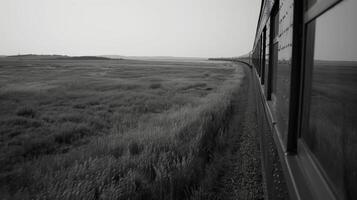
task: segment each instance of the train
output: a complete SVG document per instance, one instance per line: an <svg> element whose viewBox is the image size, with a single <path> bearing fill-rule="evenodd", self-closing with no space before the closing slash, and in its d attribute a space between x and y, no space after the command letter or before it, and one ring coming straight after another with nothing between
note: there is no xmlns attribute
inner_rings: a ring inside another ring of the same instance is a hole
<svg viewBox="0 0 357 200"><path fill-rule="evenodd" d="M262 0L253 48L246 62L252 67L256 97L260 147L262 154L262 164L265 195L267 199L357 199L357 0Z"/></svg>

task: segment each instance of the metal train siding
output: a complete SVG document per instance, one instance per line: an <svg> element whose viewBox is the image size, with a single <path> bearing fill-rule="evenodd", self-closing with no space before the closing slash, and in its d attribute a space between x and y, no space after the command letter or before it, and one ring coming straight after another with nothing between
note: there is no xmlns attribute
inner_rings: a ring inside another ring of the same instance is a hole
<svg viewBox="0 0 357 200"><path fill-rule="evenodd" d="M357 199L357 25L357 0L263 0L260 13L253 50L250 56L250 63L253 67L257 93L258 119L261 132L261 144L266 197L270 199Z"/></svg>

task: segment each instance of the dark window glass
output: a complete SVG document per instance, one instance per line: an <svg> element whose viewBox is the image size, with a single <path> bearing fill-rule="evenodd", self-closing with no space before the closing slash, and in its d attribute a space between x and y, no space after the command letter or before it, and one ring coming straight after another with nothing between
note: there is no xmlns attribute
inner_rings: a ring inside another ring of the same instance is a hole
<svg viewBox="0 0 357 200"><path fill-rule="evenodd" d="M272 100L272 93L276 91L276 72L278 52L278 44L277 39L279 23L279 14L278 10L279 4L278 6L278 1L276 1L273 7L273 8L270 20L270 28L269 44L270 48L269 53L269 65L267 81L267 86L268 84L267 91L267 100Z"/></svg>
<svg viewBox="0 0 357 200"><path fill-rule="evenodd" d="M307 10L309 9L318 2L319 1L318 0L305 0L304 1L305 6L304 6L306 11ZM319 0L320 1L321 1L323 0Z"/></svg>
<svg viewBox="0 0 357 200"><path fill-rule="evenodd" d="M272 59L271 68L272 78L271 93L275 93L276 92L276 88L277 78L276 79L277 63L278 63L277 56L274 56L278 54L278 43L274 43L273 46L273 50L272 55L273 55L271 59Z"/></svg>
<svg viewBox="0 0 357 200"><path fill-rule="evenodd" d="M290 86L291 70L292 43L293 37L292 25L293 23L293 0L282 0L279 12L279 30L278 37L279 35L278 44L278 65L276 69L276 75L275 79L276 84L274 94L276 107L275 111L276 117L278 124L278 128L282 138L284 140L286 139L288 123L289 109Z"/></svg>
<svg viewBox="0 0 357 200"><path fill-rule="evenodd" d="M265 37L265 33L266 29L264 27L263 31L261 39L262 37L262 54L261 61L262 59L261 66L261 84L264 84L265 66L265 43L266 45Z"/></svg>
<svg viewBox="0 0 357 200"><path fill-rule="evenodd" d="M279 11L277 7L277 10L275 14L276 14L273 19L274 21L273 36L273 38L276 38L278 36L279 30Z"/></svg>
<svg viewBox="0 0 357 200"><path fill-rule="evenodd" d="M259 52L260 54L259 49L259 40L254 50L253 57L253 63L256 70L258 71L259 65Z"/></svg>
<svg viewBox="0 0 357 200"><path fill-rule="evenodd" d="M268 81L269 67L269 42L270 38L269 40L270 32L270 26L269 19L266 25L265 38L266 43L265 50L265 62L264 66L265 70L264 75L265 76L264 81L265 86L266 90L265 91L267 92L268 83L267 79Z"/></svg>
<svg viewBox="0 0 357 200"><path fill-rule="evenodd" d="M254 65L256 69L258 64L258 62L257 64L258 60L257 56L258 54L258 49L256 46L255 51L255 53L254 58L255 64Z"/></svg>
<svg viewBox="0 0 357 200"><path fill-rule="evenodd" d="M259 63L259 71L258 72L260 77L261 77L261 73L262 63L262 58L263 54L262 47L262 37L259 38L261 38L259 44L260 44L259 48L260 52Z"/></svg>
<svg viewBox="0 0 357 200"><path fill-rule="evenodd" d="M260 75L261 61L261 57L262 53L261 48L261 39L259 39L258 45L259 43L258 47L259 53L258 57L259 55L258 60L258 66L257 70L259 77Z"/></svg>
<svg viewBox="0 0 357 200"><path fill-rule="evenodd" d="M310 104L308 131L302 133L303 138L319 163L338 197L342 199L357 199L357 20L357 0L345 0L318 18L312 23L315 27L309 25L309 28L315 28L315 43L313 59Z"/></svg>
<svg viewBox="0 0 357 200"><path fill-rule="evenodd" d="M255 66L256 70L258 70L259 64L259 44L257 44L255 51Z"/></svg>

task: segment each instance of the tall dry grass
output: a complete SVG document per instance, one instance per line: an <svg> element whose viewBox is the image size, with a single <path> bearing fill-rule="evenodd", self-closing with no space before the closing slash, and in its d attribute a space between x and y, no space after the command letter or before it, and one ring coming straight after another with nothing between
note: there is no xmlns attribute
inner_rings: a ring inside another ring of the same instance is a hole
<svg viewBox="0 0 357 200"><path fill-rule="evenodd" d="M7 185L1 188L2 199L187 199L199 190L202 180L207 180L207 171L214 172L216 166L208 165L215 155L217 147L217 142L224 142L222 135L227 124L232 111L232 94L238 91L242 73L241 69L236 69L234 76L224 82L216 91L209 94L194 105L188 104L178 109L170 109L162 113L154 115L149 119L137 123L133 129L121 130L123 119L112 125L111 133L91 140L88 144L81 146L63 154L47 155L19 164L18 170L7 174L2 174L0 181ZM65 143L71 141L71 137L75 137L69 131L75 129L83 130L85 126L72 127L69 123L67 128L55 137ZM31 112L25 109L18 113L26 114Z"/></svg>

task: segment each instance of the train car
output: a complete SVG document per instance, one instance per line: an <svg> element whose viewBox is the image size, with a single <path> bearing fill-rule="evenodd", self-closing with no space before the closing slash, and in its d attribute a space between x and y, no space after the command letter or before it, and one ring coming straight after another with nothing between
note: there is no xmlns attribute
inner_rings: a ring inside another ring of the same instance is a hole
<svg viewBox="0 0 357 200"><path fill-rule="evenodd" d="M259 128L261 133L260 142L266 195L268 199L357 199L357 24L357 0L263 0L259 17L253 49L251 53L250 60L253 69L257 98Z"/></svg>

